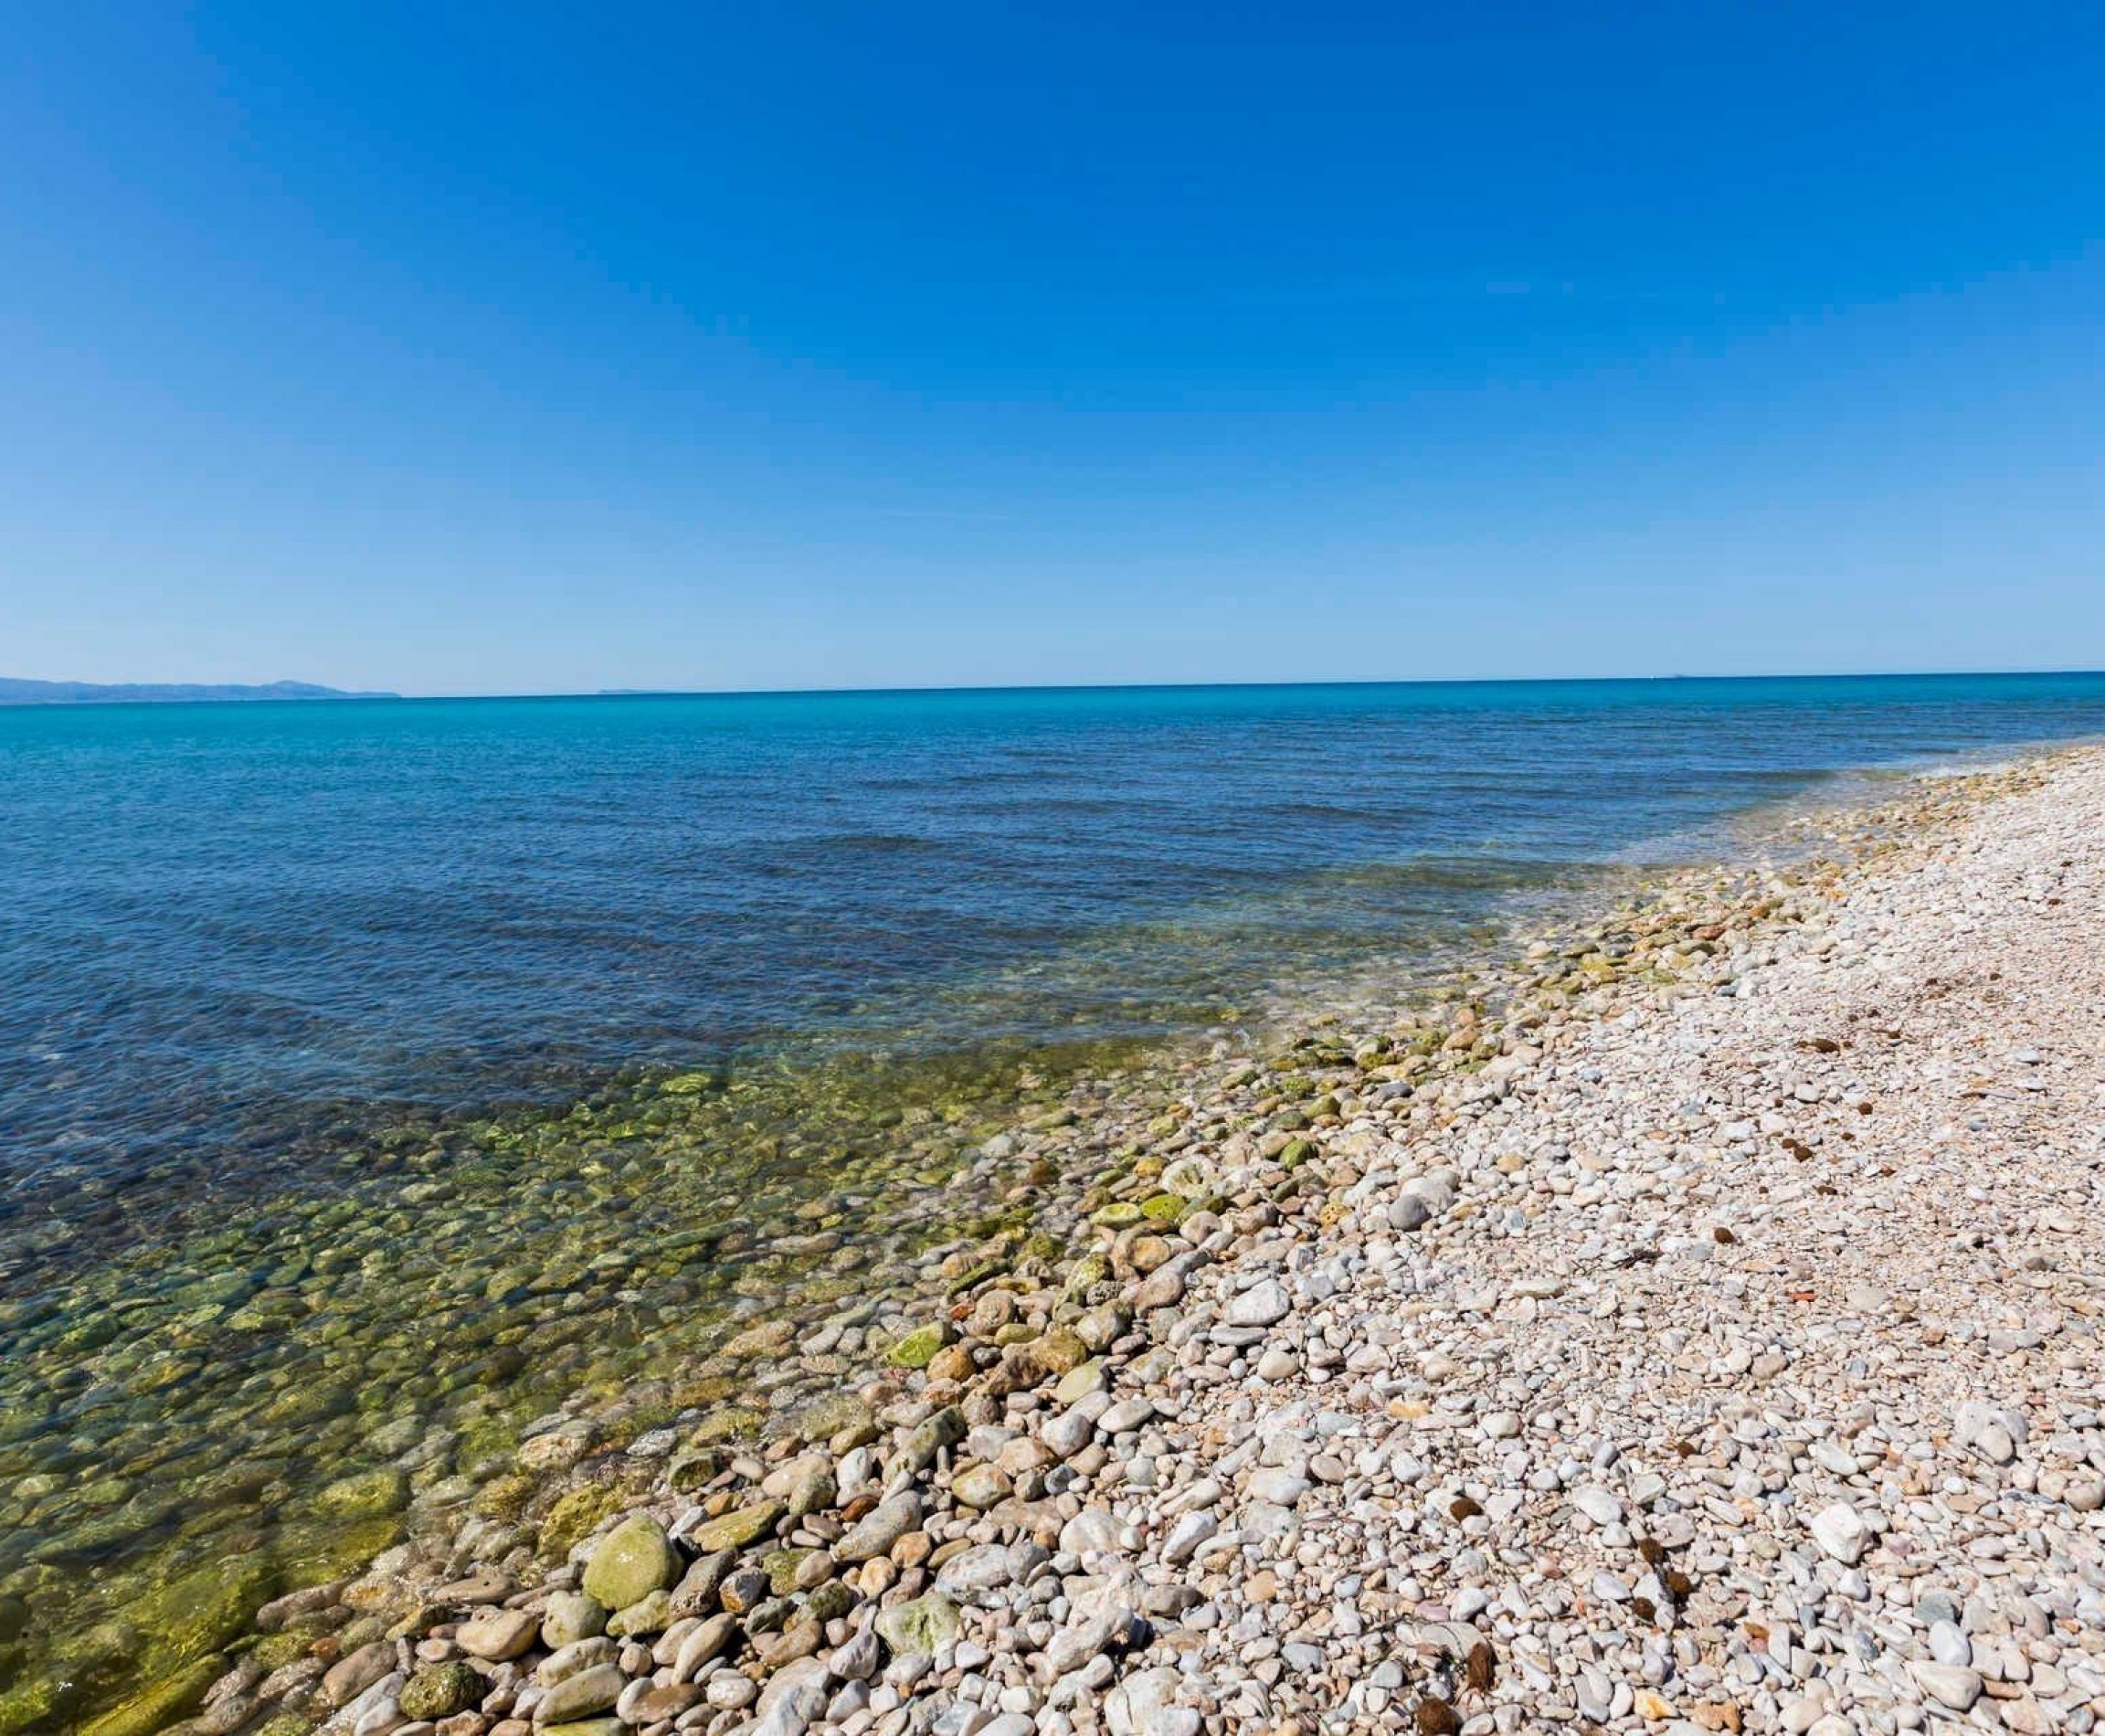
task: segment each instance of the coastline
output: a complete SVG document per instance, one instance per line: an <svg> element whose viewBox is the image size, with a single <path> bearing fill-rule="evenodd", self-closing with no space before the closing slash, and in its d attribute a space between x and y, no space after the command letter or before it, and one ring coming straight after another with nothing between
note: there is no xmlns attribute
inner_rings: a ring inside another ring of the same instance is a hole
<svg viewBox="0 0 2105 1736"><path fill-rule="evenodd" d="M1233 1464L1239 1446L1183 1436L1219 1395L1273 1418L1321 1390L1401 1381L1381 1405L1409 1437L1464 1438L1468 1421L1426 1429L1434 1392L1466 1389L1466 1358L1443 1375L1398 1376L1395 1352L1432 1314L1415 1302L1309 1335L1305 1319L1385 1264L1325 1276L1324 1266L1410 1235L1414 1252L1486 1223L1485 1195L1518 1175L1550 1201L1604 1201L1470 1148L1475 1132L1582 1037L1628 1018L1661 1020L1713 979L1981 818L2099 763L2080 748L1998 772L1910 781L1895 818L1812 821L1855 855L1847 871L1811 856L1772 873L1740 865L1667 873L1593 935L1454 979L1442 1015L1376 1033L1321 1021L1264 1053L1181 1056L1106 1090L1100 1078L979 1146L979 1182L1049 1171L1075 1191L1063 1215L1029 1200L989 1234L929 1238L917 1300L837 1307L813 1335L788 1318L759 1319L702 1365L703 1394L634 1393L532 1430L512 1477L485 1483L441 1549L412 1540L351 1582L275 1600L231 1671L214 1652L86 1728L100 1736L159 1728L210 1685L201 1730L502 1731L576 1726L579 1734L740 1728L758 1703L769 1729L920 1730L947 1693L971 1690L960 1725L1176 1730L1269 1726L1336 1709L1293 1702L1308 1658L1219 1685L1167 1659L1206 1660L1237 1604L1267 1610L1328 1491L1349 1502L1381 1498L1380 1476L1323 1448L1320 1410L1300 1420L1301 1461ZM1496 1720L1500 1701L1495 1606L1423 1584L1383 1631L1385 1655L1327 1692L1360 1694L1351 1716ZM564 1577L535 1583L534 1532L589 1563L611 1554L678 1579L618 1608L626 1646L592 1641L527 1685L509 1647ZM1267 1598L1188 1598L1221 1556L1284 1544ZM841 1391L787 1433L741 1400L793 1362L800 1378ZM1403 1624L1476 1623L1468 1646L1439 1642L1461 1671L1403 1664ZM1532 1326L1566 1289L1462 1311ZM1458 1466L1449 1515L1458 1533L1494 1510ZM1630 1270L1657 1271L1688 1250L1640 1251ZM1493 1647L1493 1684L1474 1682L1476 1644ZM1395 1538L1444 1525L1426 1507ZM767 1586L736 1584L748 1562L766 1562ZM648 1510L672 1533L675 1550L636 1517ZM591 1688L554 1693L572 1667ZM1392 1339L1354 1337L1370 1320Z"/></svg>

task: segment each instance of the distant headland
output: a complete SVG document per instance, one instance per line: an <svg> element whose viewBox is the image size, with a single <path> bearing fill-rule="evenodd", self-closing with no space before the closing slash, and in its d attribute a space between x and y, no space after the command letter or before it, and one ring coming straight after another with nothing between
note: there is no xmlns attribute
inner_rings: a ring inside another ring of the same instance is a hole
<svg viewBox="0 0 2105 1736"><path fill-rule="evenodd" d="M339 700L398 698L398 694L382 692L353 692L288 680L261 684L124 683L111 684L0 677L0 704L59 704L134 703L189 703L227 701Z"/></svg>

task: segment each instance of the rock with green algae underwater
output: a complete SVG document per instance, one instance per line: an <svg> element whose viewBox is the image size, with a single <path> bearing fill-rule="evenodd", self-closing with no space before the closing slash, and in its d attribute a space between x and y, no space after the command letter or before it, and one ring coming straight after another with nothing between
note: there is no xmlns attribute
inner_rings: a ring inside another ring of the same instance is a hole
<svg viewBox="0 0 2105 1736"><path fill-rule="evenodd" d="M622 1522L595 1547L581 1580L584 1591L610 1611L621 1611L672 1583L679 1572L679 1560L661 1526L648 1514L638 1514Z"/></svg>
<svg viewBox="0 0 2105 1736"><path fill-rule="evenodd" d="M321 1511L340 1519L370 1519L398 1511L408 1500L409 1486L407 1475L398 1468L389 1466L345 1477L324 1486L314 1497L314 1504Z"/></svg>
<svg viewBox="0 0 2105 1736"><path fill-rule="evenodd" d="M185 1713L224 1670L224 1660L215 1655L197 1659L160 1678L141 1695L80 1726L81 1736L151 1736ZM26 1724L14 1727L26 1731L38 1726ZM10 1728L0 1715L0 1729Z"/></svg>
<svg viewBox="0 0 2105 1736"><path fill-rule="evenodd" d="M541 1522L540 1538L544 1552L557 1558L566 1557L573 1547L602 1521L619 1509L629 1498L619 1487L607 1484L587 1484L568 1491L556 1500Z"/></svg>

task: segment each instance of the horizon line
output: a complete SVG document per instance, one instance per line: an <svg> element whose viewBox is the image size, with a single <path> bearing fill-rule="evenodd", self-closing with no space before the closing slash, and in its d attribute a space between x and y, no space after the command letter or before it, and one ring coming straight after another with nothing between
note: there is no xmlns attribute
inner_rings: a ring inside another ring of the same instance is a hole
<svg viewBox="0 0 2105 1736"><path fill-rule="evenodd" d="M1125 682L974 683L799 687L655 687L524 691L405 693L382 690L343 689L306 695L222 696L56 700L0 698L0 709L23 710L180 705L288 705L454 703L481 701L923 696L1008 693L1189 692L1363 688L1687 683L2105 676L2105 667L1947 668L1804 672L1626 673L1611 675L1415 676L1328 679ZM265 683L140 681L90 682L66 678L16 677L59 685L118 688L327 686L287 678Z"/></svg>

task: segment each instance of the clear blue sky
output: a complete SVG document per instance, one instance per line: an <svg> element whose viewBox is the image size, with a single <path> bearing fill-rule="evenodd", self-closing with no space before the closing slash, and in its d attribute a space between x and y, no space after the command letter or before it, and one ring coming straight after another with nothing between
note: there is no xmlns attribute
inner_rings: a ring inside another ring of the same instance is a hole
<svg viewBox="0 0 2105 1736"><path fill-rule="evenodd" d="M9 7L0 90L0 673L97 680L298 678L411 692L2098 666L2105 651L2105 12L2026 5L1021 6L67 4Z"/></svg>

